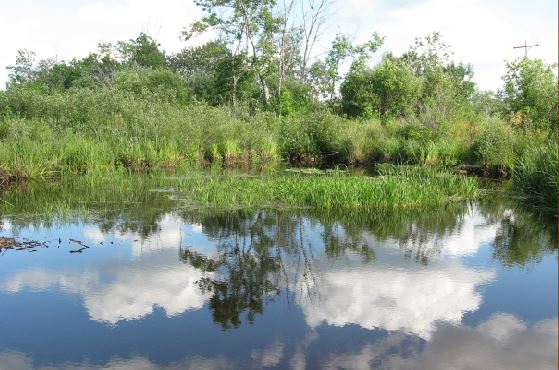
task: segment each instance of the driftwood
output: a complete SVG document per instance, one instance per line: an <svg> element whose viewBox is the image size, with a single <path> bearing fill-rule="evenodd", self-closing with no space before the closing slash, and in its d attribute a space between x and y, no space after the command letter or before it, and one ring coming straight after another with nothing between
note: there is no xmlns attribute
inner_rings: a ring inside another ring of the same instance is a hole
<svg viewBox="0 0 559 370"><path fill-rule="evenodd" d="M511 175L511 169L504 166L492 166L470 165L466 165L464 164L457 167L456 170L457 173L472 176L483 177L487 178L508 179Z"/></svg>
<svg viewBox="0 0 559 370"><path fill-rule="evenodd" d="M34 240L28 240L25 238L21 241L16 240L15 238L7 237L0 237L0 254L7 250L15 250L17 251L26 250L29 252L33 252L37 251L37 248L48 248L49 246L47 242L42 242ZM91 248L83 242L75 239L69 238L69 241L80 245L80 248L68 251L71 253L82 253L86 249ZM59 246L62 242L62 239L58 237L58 242Z"/></svg>
<svg viewBox="0 0 559 370"><path fill-rule="evenodd" d="M47 242L41 242L34 240L30 240L18 241L14 238L4 237L0 237L0 252L6 250L10 249L17 250L27 250L30 252L36 251L36 248L48 248Z"/></svg>

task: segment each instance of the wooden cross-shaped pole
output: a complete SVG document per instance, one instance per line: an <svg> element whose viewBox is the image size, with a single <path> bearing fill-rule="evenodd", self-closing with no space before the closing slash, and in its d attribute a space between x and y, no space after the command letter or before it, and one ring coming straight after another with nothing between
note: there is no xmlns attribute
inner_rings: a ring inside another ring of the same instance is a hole
<svg viewBox="0 0 559 370"><path fill-rule="evenodd" d="M526 49L525 50L525 56L527 56L527 52L528 48L535 47L539 46L539 44L529 45L527 45L526 40L524 44L525 45L517 46L513 46L513 49L522 48Z"/></svg>

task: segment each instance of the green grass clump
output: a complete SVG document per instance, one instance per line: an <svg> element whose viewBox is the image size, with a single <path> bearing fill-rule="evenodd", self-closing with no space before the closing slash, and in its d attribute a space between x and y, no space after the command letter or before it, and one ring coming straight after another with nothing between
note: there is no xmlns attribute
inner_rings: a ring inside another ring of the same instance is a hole
<svg viewBox="0 0 559 370"><path fill-rule="evenodd" d="M190 200L203 206L234 208L284 207L306 207L320 209L354 209L370 210L380 208L396 209L401 208L411 208L426 205L440 205L453 200L478 197L479 191L477 179L455 176L449 173L438 173L433 171L428 174L422 173L409 176L382 176L374 177L343 175L339 174L323 176L285 175L262 177L232 176L195 176L182 179L177 187L188 196Z"/></svg>
<svg viewBox="0 0 559 370"><path fill-rule="evenodd" d="M526 150L520 160L513 177L513 188L517 193L525 198L530 202L534 204L557 212L558 200L558 150L556 140L550 139L546 145L532 148Z"/></svg>

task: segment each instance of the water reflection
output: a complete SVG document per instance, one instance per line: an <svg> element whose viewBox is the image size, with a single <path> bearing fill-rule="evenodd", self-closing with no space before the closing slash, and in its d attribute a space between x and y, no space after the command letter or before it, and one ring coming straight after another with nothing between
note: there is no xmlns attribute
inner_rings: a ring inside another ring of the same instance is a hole
<svg viewBox="0 0 559 370"><path fill-rule="evenodd" d="M155 306L163 308L168 316L173 316L189 310L200 309L210 295L197 288L196 283L204 276L201 271L191 266L185 266L177 262L176 253L166 252L129 262L119 261L89 266L85 272L73 269L61 271L49 271L37 268L17 272L1 283L1 290L12 293L23 291L35 291L59 289L67 293L82 295L84 305L91 319L96 321L114 324L121 320L139 319L152 312ZM104 281L103 276L112 276L111 281Z"/></svg>
<svg viewBox="0 0 559 370"><path fill-rule="evenodd" d="M0 354L0 369L19 370L68 370L72 369L77 370L197 370L201 369L208 370L224 370L235 369L235 365L223 358L211 359L213 358L195 357L186 359L178 363L174 363L167 365L160 365L147 358L139 356L127 359L116 358L105 364L101 365L97 365L90 363L78 363L58 364L55 366L42 366L38 367L33 365L33 360L31 357L19 352L4 352Z"/></svg>
<svg viewBox="0 0 559 370"><path fill-rule="evenodd" d="M410 339L400 333L394 333L350 351L333 353L325 357L314 367L324 369L371 369L375 368L394 369L493 369L519 370L532 369L553 369L557 368L558 323L557 318L544 320L528 325L512 315L499 313L475 326L456 326L442 325L430 341L426 343L419 340ZM82 363L70 363L38 367L34 366L32 357L20 352L6 351L0 353L0 367L11 370L48 369L104 369L108 370L145 369L149 370L194 369L227 369L244 368L235 359L218 356L214 358L195 356L180 361L162 365L142 356L135 356L128 359L122 358L115 358L104 364ZM250 351L251 364L247 367L257 369L277 366L285 360L284 345L279 339L261 351ZM283 362L291 369L305 369L307 364L301 351L295 350L288 354L289 360Z"/></svg>
<svg viewBox="0 0 559 370"><path fill-rule="evenodd" d="M226 329L239 326L244 320L251 324L263 312L266 303L282 293L289 304L299 304L308 326L315 327L323 323L336 326L355 324L368 329L400 330L429 339L437 321L459 324L465 312L476 311L482 301L478 287L493 280L495 273L490 269L475 269L464 266L458 257L475 253L481 245L500 238L499 222L488 223L477 208L470 207L465 214L456 215L448 223L453 226L441 228L439 223L433 223L435 231L418 226L421 222L410 222L408 232L390 236L385 234L381 240L369 230L352 231L340 222L321 223L298 215L271 212L187 215L167 213L160 216L157 227L146 237L132 230L118 230L116 240L128 243L133 259L123 261L113 261L90 265L83 271L72 270L48 271L36 268L20 271L10 276L1 284L2 290L13 293L25 290L47 290L55 287L69 293L81 294L90 317L94 320L114 324L121 320L139 319L152 312L154 307L162 307L168 316L202 308L207 301L215 323ZM99 243L108 241L115 233L104 233L101 227L89 225L83 229L83 239ZM188 219L194 227L184 230L184 218ZM112 276L111 280L103 280L100 276ZM423 257L409 259L410 255Z"/></svg>
<svg viewBox="0 0 559 370"><path fill-rule="evenodd" d="M48 213L27 218L22 193L10 199L14 210L2 213L0 234L41 240L80 239L93 247L78 255L70 255L66 243L29 254L6 250L0 258L0 304L30 296L47 303L65 297L78 297L80 306L63 303L59 310L84 311L88 320L74 319L73 324L114 336L114 343L122 343L142 335L148 345L139 350L105 348L102 361L88 355L87 348L65 361L37 358L36 351L9 339L18 333L0 319L0 359L0 369L61 368L95 369L256 368L419 368L543 368L557 364L557 307L532 316L518 310L511 299L488 306L487 290L501 282L503 271L523 271L522 280L535 279L529 290L542 289L541 296L554 294L551 285L542 284L542 265L556 257L557 240L554 224L505 202L483 203L461 203L440 209L360 214L316 213L308 210L288 211L275 210L220 212L182 208L164 194L144 192L125 203L92 203L89 213L64 218ZM50 333L43 331L38 321L39 342L48 343ZM49 201L70 193L53 188ZM529 293L521 288L514 292L521 301ZM196 347L198 335L206 340L204 347ZM545 270L557 274L556 264ZM25 318L11 318L24 326ZM59 342L74 340L60 335ZM170 327L178 329L167 338ZM110 200L112 195L108 190L103 196ZM516 287L511 279L506 288Z"/></svg>
<svg viewBox="0 0 559 370"><path fill-rule="evenodd" d="M302 307L308 326L315 327L323 323L338 326L355 324L368 329L380 328L391 331L398 330L429 339L437 321L443 321L459 325L465 312L477 310L483 298L477 291L478 286L489 281L494 277L494 272L481 272L468 269L454 262L437 264L426 270L403 264L381 266L371 270L350 269L326 273L320 283L321 299L320 305L303 300Z"/></svg>
<svg viewBox="0 0 559 370"><path fill-rule="evenodd" d="M553 369L557 367L557 347L558 343L557 326L557 318L540 321L530 326L510 314L496 314L475 327L443 325L425 346L412 346L411 353L391 354L392 349L400 347L399 342L406 340L399 334L392 335L380 342L367 344L357 351L349 354L339 354L329 357L322 369L369 369L374 367L396 369L435 370L440 369L542 369Z"/></svg>

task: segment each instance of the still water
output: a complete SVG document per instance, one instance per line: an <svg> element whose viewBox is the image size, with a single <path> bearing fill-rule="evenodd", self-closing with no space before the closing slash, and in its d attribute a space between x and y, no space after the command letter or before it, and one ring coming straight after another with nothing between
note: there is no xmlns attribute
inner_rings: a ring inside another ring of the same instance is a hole
<svg viewBox="0 0 559 370"><path fill-rule="evenodd" d="M457 204L440 209L342 214L313 212L309 210L210 211L186 206L172 189L150 189L145 184L129 187L134 191L91 190L79 194L75 188L30 186L3 194L6 206L0 215L0 236L46 242L33 250L1 250L0 257L0 369L7 369L349 369L557 369L558 264L555 218L536 215L506 200Z"/></svg>

